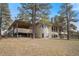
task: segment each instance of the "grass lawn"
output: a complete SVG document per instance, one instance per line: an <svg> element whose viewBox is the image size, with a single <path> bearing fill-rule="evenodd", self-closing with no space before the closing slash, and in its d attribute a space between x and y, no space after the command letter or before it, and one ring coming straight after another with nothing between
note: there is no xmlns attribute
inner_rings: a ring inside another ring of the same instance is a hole
<svg viewBox="0 0 79 59"><path fill-rule="evenodd" d="M58 40L52 39L48 40L42 39L35 39L23 38L19 38L18 40L15 38L8 38L4 39L1 39L0 42L0 55L10 55L8 56L12 55L17 56L15 55L19 56L17 55L21 56L24 55L22 56L27 55L38 56L39 54L39 56L43 55L44 56L49 56L47 55L52 56L72 56L70 55L74 56L72 55L77 56L78 55L79 57L79 40Z"/></svg>

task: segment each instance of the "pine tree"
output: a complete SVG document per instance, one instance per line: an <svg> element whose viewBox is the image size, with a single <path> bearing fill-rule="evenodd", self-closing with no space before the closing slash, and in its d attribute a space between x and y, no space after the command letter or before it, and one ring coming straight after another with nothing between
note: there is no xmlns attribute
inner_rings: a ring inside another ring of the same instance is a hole
<svg viewBox="0 0 79 59"><path fill-rule="evenodd" d="M64 26L67 31L67 40L69 40L70 31L71 27L72 29L76 29L76 26L70 22L76 22L78 20L76 19L77 13L76 12L72 10L73 6L73 5L69 3L65 3L63 4L62 4L60 12L60 16L61 16L65 19L63 19L65 24L64 25ZM71 26L72 25L74 26ZM64 29L63 28L63 30L64 30Z"/></svg>
<svg viewBox="0 0 79 59"><path fill-rule="evenodd" d="M10 25L12 21L10 15L10 11L7 3L3 3L2 6L3 7L2 14L2 29L4 30L8 29L8 28Z"/></svg>
<svg viewBox="0 0 79 59"><path fill-rule="evenodd" d="M9 26L10 26L12 21L10 17L10 13L9 8L7 3L0 3L0 7L2 15L1 13L1 19L0 23L1 27L0 25L1 30L0 31L3 30L1 31L7 30Z"/></svg>
<svg viewBox="0 0 79 59"><path fill-rule="evenodd" d="M46 17L44 18L48 18L49 11L50 7L50 4L45 3L47 4L41 3L27 3L29 4L22 3L20 9L22 13L22 14L26 14L26 16L30 17L27 19L31 19L29 20L31 21L33 26L32 25L33 29L33 38L35 38L35 25L36 21L38 21L43 18Z"/></svg>

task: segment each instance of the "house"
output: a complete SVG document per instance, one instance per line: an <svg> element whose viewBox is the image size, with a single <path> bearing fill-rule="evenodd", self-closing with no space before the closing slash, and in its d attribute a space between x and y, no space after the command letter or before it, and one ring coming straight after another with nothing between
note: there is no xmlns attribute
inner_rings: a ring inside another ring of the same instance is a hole
<svg viewBox="0 0 79 59"><path fill-rule="evenodd" d="M55 24L49 25L43 24L39 22L35 23L36 26L35 27L35 37L38 38L54 38L58 39L62 37L59 36L64 35L65 37L67 34L68 33L63 33L65 32L61 31L61 26ZM8 29L7 34L9 37L27 37L32 38L33 36L32 24L30 22L22 20L15 20ZM61 34L61 35L60 35L60 34Z"/></svg>

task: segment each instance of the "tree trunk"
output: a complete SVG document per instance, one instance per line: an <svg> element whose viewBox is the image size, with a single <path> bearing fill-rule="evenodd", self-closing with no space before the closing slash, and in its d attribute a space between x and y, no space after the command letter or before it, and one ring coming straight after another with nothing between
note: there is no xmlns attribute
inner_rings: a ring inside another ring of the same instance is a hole
<svg viewBox="0 0 79 59"><path fill-rule="evenodd" d="M2 18L0 16L0 39L1 37L1 26Z"/></svg>
<svg viewBox="0 0 79 59"><path fill-rule="evenodd" d="M18 21L16 25L17 27L16 26L17 29L17 40L18 38Z"/></svg>
<svg viewBox="0 0 79 59"><path fill-rule="evenodd" d="M34 4L34 6L32 10L32 26L33 34L33 38L35 38L35 25L36 13L36 4Z"/></svg>
<svg viewBox="0 0 79 59"><path fill-rule="evenodd" d="M2 18L2 9L0 7L0 39L1 37L1 30Z"/></svg>
<svg viewBox="0 0 79 59"><path fill-rule="evenodd" d="M69 19L67 17L67 40L69 40Z"/></svg>
<svg viewBox="0 0 79 59"><path fill-rule="evenodd" d="M69 31L69 13L67 13L67 40L69 40L69 34L70 36Z"/></svg>
<svg viewBox="0 0 79 59"><path fill-rule="evenodd" d="M69 16L69 12L67 12L67 4L66 7L66 14L67 18L66 16L67 20L67 40L69 40L69 21L70 17Z"/></svg>

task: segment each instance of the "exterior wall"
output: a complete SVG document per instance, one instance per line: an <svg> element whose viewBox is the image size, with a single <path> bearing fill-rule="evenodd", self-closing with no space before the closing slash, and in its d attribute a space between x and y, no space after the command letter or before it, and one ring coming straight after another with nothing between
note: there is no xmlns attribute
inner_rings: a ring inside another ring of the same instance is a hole
<svg viewBox="0 0 79 59"><path fill-rule="evenodd" d="M49 31L49 38L52 38L52 31L51 26L48 27Z"/></svg>
<svg viewBox="0 0 79 59"><path fill-rule="evenodd" d="M39 24L40 25L37 25L35 30L36 32L36 37L41 38L49 38L50 28L49 30L48 26Z"/></svg>

